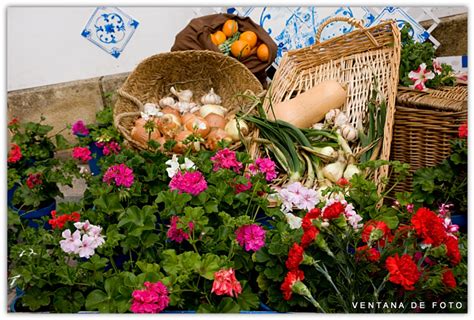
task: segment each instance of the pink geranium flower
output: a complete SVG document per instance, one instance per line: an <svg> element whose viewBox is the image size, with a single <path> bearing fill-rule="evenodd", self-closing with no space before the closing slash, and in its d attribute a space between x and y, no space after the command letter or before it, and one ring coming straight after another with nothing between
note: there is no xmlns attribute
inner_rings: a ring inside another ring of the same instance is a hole
<svg viewBox="0 0 474 320"><path fill-rule="evenodd" d="M169 230L168 228L167 237L171 240L180 243L184 240L188 240L189 238L189 234L184 231L183 229L177 228L177 224L180 220L178 216L172 216L171 219L171 224ZM191 221L189 224L189 228L192 232L194 225Z"/></svg>
<svg viewBox="0 0 474 320"><path fill-rule="evenodd" d="M72 133L75 135L88 135L89 133L89 131L82 120L79 120L73 124L72 129Z"/></svg>
<svg viewBox="0 0 474 320"><path fill-rule="evenodd" d="M16 144L12 144L11 147L11 149L8 156L8 163L15 163L19 161L22 157L22 155L21 148Z"/></svg>
<svg viewBox="0 0 474 320"><path fill-rule="evenodd" d="M237 297L242 291L241 283L236 279L234 270L231 268L229 269L222 269L214 273L214 280L211 292L217 295L227 295L233 297Z"/></svg>
<svg viewBox="0 0 474 320"><path fill-rule="evenodd" d="M75 147L72 152L72 154L73 158L74 158L81 161L86 162L92 159L91 154L91 152L88 147Z"/></svg>
<svg viewBox="0 0 474 320"><path fill-rule="evenodd" d="M102 149L103 155L107 156L111 154L117 154L120 152L121 148L119 144L115 141L111 141L106 143L102 142L95 142L96 146Z"/></svg>
<svg viewBox="0 0 474 320"><path fill-rule="evenodd" d="M179 171L174 175L169 184L170 189L179 191L179 193L188 193L195 196L199 194L207 189L207 182L204 177L202 173L198 171L190 172L184 172Z"/></svg>
<svg viewBox="0 0 474 320"><path fill-rule="evenodd" d="M274 162L269 158L257 158L254 164L249 165L249 169L252 174L262 173L265 177L267 181L271 181L277 177L276 166L275 162Z"/></svg>
<svg viewBox="0 0 474 320"><path fill-rule="evenodd" d="M133 170L124 164L120 164L109 167L105 173L103 179L103 181L109 184L114 181L117 186L123 186L127 188L130 188L134 181L134 177Z"/></svg>
<svg viewBox="0 0 474 320"><path fill-rule="evenodd" d="M213 162L213 169L214 171L218 171L220 169L232 169L236 172L239 172L242 168L243 167L242 163L237 160L235 152L230 150L226 148L226 149L219 150L214 156L209 159Z"/></svg>
<svg viewBox="0 0 474 320"><path fill-rule="evenodd" d="M436 75L431 71L426 70L426 64L422 62L416 71L411 71L408 75L408 77L415 83L409 87L412 88L422 91L426 89L425 83L429 80L433 79Z"/></svg>
<svg viewBox="0 0 474 320"><path fill-rule="evenodd" d="M245 248L246 251L257 251L265 245L265 231L262 227L255 224L247 225L242 226L235 231L237 241L241 247Z"/></svg>
<svg viewBox="0 0 474 320"><path fill-rule="evenodd" d="M159 281L155 283L145 282L144 284L146 289L140 290L135 290L132 294L133 301L130 310L134 313L158 313L164 310L169 304L170 300L168 294L168 290L166 286Z"/></svg>

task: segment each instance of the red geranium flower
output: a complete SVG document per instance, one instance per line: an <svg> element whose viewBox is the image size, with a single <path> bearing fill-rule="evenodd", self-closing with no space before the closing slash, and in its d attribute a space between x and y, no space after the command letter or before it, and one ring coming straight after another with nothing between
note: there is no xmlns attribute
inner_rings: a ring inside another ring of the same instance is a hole
<svg viewBox="0 0 474 320"><path fill-rule="evenodd" d="M442 280L446 287L451 288L456 288L457 285L456 280L452 271L453 270L448 269L443 273L442 278Z"/></svg>
<svg viewBox="0 0 474 320"><path fill-rule="evenodd" d="M40 173L36 173L34 174L30 174L27 179L26 182L28 188L33 189L35 186L40 185L43 183L42 178L41 180L42 174Z"/></svg>
<svg viewBox="0 0 474 320"><path fill-rule="evenodd" d="M385 240L388 236L390 242L391 238L391 232L389 228L386 224L385 222L381 221L369 220L365 225L362 232L362 240L367 243L370 239L371 234L375 230L379 230L381 231L381 235L374 240L382 240L378 243L382 246L385 244Z"/></svg>
<svg viewBox="0 0 474 320"><path fill-rule="evenodd" d="M371 262L377 262L379 261L381 256L379 251L378 250L374 248L370 248L366 245L359 247L356 250L356 258L361 258L366 259Z"/></svg>
<svg viewBox="0 0 474 320"><path fill-rule="evenodd" d="M395 256L387 258L386 263L386 267L390 274L389 280L393 283L402 285L405 290L414 290L414 284L418 281L420 277L420 273L416 265L411 256L405 254L400 258L397 253Z"/></svg>
<svg viewBox="0 0 474 320"><path fill-rule="evenodd" d="M416 231L418 236L422 238L425 244L431 244L436 247L443 243L447 236L446 230L443 223L443 219L439 217L433 212L426 208L419 208L411 220L413 226Z"/></svg>
<svg viewBox="0 0 474 320"><path fill-rule="evenodd" d="M289 271L284 280L280 288L283 293L284 299L288 301L289 300L291 299L292 295L292 288L295 283L295 282L304 280L304 272L300 270L292 270L294 271Z"/></svg>
<svg viewBox="0 0 474 320"><path fill-rule="evenodd" d="M338 217L345 212L344 204L343 206L340 202L336 202L326 207L323 212L323 218L326 219L334 219Z"/></svg>
<svg viewBox="0 0 474 320"><path fill-rule="evenodd" d="M60 229L64 228L64 225L69 221L76 222L80 221L80 214L77 212L73 212L70 214L65 214L58 217L57 218L57 214L56 210L52 210L51 213L53 219L51 219L47 222L52 226L53 229Z"/></svg>
<svg viewBox="0 0 474 320"><path fill-rule="evenodd" d="M303 230L305 230L309 229L312 225L312 220L317 218L321 215L321 211L319 208L315 208L311 210L305 215L305 216L302 221L302 226Z"/></svg>
<svg viewBox="0 0 474 320"><path fill-rule="evenodd" d="M300 264L303 260L304 250L299 244L295 243L294 243L292 247L290 249L287 260L285 264L288 270L292 271L293 270L297 270Z"/></svg>
<svg viewBox="0 0 474 320"><path fill-rule="evenodd" d="M460 138L467 138L468 134L468 131L467 122L463 124L459 127L458 132L459 139Z"/></svg>
<svg viewBox="0 0 474 320"><path fill-rule="evenodd" d="M15 163L19 161L22 157L21 148L16 144L12 144L11 147L8 157L7 161L9 162L7 163Z"/></svg>
<svg viewBox="0 0 474 320"><path fill-rule="evenodd" d="M455 237L447 236L446 239L445 243L447 250L447 256L450 260L453 265L458 265L461 260L461 255L459 249L458 239L454 238Z"/></svg>
<svg viewBox="0 0 474 320"><path fill-rule="evenodd" d="M303 248L307 248L316 238L319 233L319 231L315 226L311 226L306 230L305 230L301 240L301 247Z"/></svg>

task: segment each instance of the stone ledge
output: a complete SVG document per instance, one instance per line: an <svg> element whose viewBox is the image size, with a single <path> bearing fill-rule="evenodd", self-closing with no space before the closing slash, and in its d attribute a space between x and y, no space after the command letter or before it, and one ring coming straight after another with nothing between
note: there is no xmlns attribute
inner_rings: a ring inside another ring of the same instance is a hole
<svg viewBox="0 0 474 320"><path fill-rule="evenodd" d="M440 24L433 30L432 34L441 44L435 52L436 56L455 56L466 55L468 52L467 42L468 36L468 16L466 13L441 18ZM433 24L433 20L428 20L420 23L423 27L427 28Z"/></svg>

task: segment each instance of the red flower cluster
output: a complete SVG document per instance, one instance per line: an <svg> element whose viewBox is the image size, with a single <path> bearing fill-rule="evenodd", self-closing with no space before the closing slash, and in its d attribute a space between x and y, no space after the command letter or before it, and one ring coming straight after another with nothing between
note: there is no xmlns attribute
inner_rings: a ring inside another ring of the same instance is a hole
<svg viewBox="0 0 474 320"><path fill-rule="evenodd" d="M416 265L411 256L405 254L400 258L398 254L395 254L395 256L387 258L386 263L386 267L390 274L389 280L393 283L402 285L405 290L414 290L414 284L418 281L420 277L420 273Z"/></svg>
<svg viewBox="0 0 474 320"><path fill-rule="evenodd" d="M463 124L459 127L458 132L459 139L460 138L467 138L468 136L468 131L467 122Z"/></svg>
<svg viewBox="0 0 474 320"><path fill-rule="evenodd" d="M8 124L8 126L12 126L18 124L19 122L18 118L12 118L12 119Z"/></svg>
<svg viewBox="0 0 474 320"><path fill-rule="evenodd" d="M339 179L336 183L339 187L344 187L349 185L350 184L348 180L345 178L343 177Z"/></svg>
<svg viewBox="0 0 474 320"><path fill-rule="evenodd" d="M33 189L35 186L40 185L43 183L42 179L42 174L40 173L35 173L29 175L26 181L28 188Z"/></svg>
<svg viewBox="0 0 474 320"><path fill-rule="evenodd" d="M452 271L453 270L447 269L443 274L442 276L442 280L445 286L449 288L456 288L457 285L456 280Z"/></svg>
<svg viewBox="0 0 474 320"><path fill-rule="evenodd" d="M356 259L365 259L371 262L377 262L379 261L381 256L379 251L375 248L371 248L366 245L359 247L356 250Z"/></svg>
<svg viewBox="0 0 474 320"><path fill-rule="evenodd" d="M304 233L301 240L301 247L303 248L307 248L316 238L319 233L319 230L312 224L312 220L317 218L321 215L321 211L318 207L314 209L310 210L305 216L302 221L302 227L304 231Z"/></svg>
<svg viewBox="0 0 474 320"><path fill-rule="evenodd" d="M295 282L304 280L304 272L300 270L295 270L293 271L289 271L284 280L280 288L283 293L283 296L286 301L290 300L292 296L292 288L295 283Z"/></svg>
<svg viewBox="0 0 474 320"><path fill-rule="evenodd" d="M345 212L345 209L343 204L339 202L336 202L326 207L323 212L323 218L326 219L334 219L339 217L339 216Z"/></svg>
<svg viewBox="0 0 474 320"><path fill-rule="evenodd" d="M49 220L49 224L51 225L53 229L62 229L67 222L69 221L73 222L77 222L80 221L80 214L77 212L73 212L70 214L66 214L59 216L57 216L56 210L50 211L53 218Z"/></svg>
<svg viewBox="0 0 474 320"><path fill-rule="evenodd" d="M294 243L292 247L290 249L287 260L285 265L289 271L293 271L298 269L300 264L303 260L304 250L299 244L295 243Z"/></svg>
<svg viewBox="0 0 474 320"><path fill-rule="evenodd" d="M426 208L420 208L413 216L411 220L413 226L416 231L417 235L422 238L425 244L431 244L435 247L441 245L445 241L448 236L445 229L442 218L438 217L435 213L430 210Z"/></svg>
<svg viewBox="0 0 474 320"><path fill-rule="evenodd" d="M452 264L455 265L459 264L461 260L461 253L460 255L458 240L452 236L448 236L444 244L446 245L447 251L447 256Z"/></svg>
<svg viewBox="0 0 474 320"><path fill-rule="evenodd" d="M16 144L12 144L8 157L8 163L15 163L19 161L22 157L21 148Z"/></svg>
<svg viewBox="0 0 474 320"><path fill-rule="evenodd" d="M371 234L376 230L380 230L381 232L381 236L376 240L380 239L379 244L383 247L385 243L385 239L388 239L390 241L393 237L389 228L386 224L385 222L381 221L369 220L365 225L362 232L362 240L367 243L370 239Z"/></svg>

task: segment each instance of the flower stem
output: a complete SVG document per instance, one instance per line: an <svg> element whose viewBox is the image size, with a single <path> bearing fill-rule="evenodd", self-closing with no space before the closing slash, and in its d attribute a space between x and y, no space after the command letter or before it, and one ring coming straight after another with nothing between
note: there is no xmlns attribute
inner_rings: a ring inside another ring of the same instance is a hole
<svg viewBox="0 0 474 320"><path fill-rule="evenodd" d="M320 310L321 310L322 313L327 313L315 299L311 296L310 297L304 296L304 298L313 304L313 306Z"/></svg>

